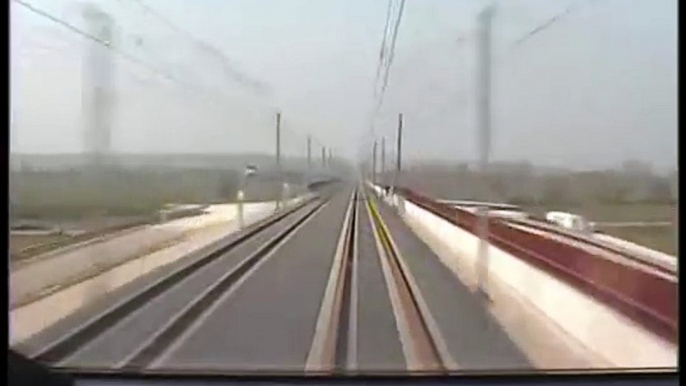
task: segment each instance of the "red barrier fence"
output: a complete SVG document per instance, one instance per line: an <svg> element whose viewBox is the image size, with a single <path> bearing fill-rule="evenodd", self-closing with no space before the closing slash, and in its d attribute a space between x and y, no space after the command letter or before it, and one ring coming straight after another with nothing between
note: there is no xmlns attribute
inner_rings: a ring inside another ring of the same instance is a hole
<svg viewBox="0 0 686 386"><path fill-rule="evenodd" d="M596 256L581 248L508 226L496 219L490 218L489 223L489 242L493 245L569 284L620 312L652 332L676 344L678 337L678 283L651 273ZM476 233L477 216L470 212L437 202L430 198L408 189L397 189L407 200L472 233Z"/></svg>
<svg viewBox="0 0 686 386"><path fill-rule="evenodd" d="M591 238L578 235L575 235L573 232L557 229L553 226L543 225L528 221L522 221L515 219L507 219L508 222L521 225L554 234L583 243L619 256L626 259L671 276L676 277L676 272L672 269L657 262L650 261L645 258L639 258L626 250L619 247L615 247L602 242L599 242Z"/></svg>

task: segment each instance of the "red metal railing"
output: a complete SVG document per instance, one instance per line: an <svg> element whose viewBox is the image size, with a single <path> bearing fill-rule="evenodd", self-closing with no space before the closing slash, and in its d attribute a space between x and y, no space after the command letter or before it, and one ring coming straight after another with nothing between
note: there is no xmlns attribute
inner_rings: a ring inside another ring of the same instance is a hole
<svg viewBox="0 0 686 386"><path fill-rule="evenodd" d="M495 219L489 219L489 243L535 266L553 276L573 286L623 314L658 335L676 344L678 336L678 283L651 273L596 256L581 248L508 226ZM477 216L470 212L439 203L428 197L408 189L399 189L398 192L411 202L472 233L476 232Z"/></svg>
<svg viewBox="0 0 686 386"><path fill-rule="evenodd" d="M573 232L557 229L553 226L548 226L535 223L531 221L522 221L515 219L509 219L506 221L513 223L540 230L583 243L619 256L663 273L676 277L675 271L658 263L649 261L644 258L639 258L628 251L621 248L608 245L605 243L596 241L591 238L574 234Z"/></svg>

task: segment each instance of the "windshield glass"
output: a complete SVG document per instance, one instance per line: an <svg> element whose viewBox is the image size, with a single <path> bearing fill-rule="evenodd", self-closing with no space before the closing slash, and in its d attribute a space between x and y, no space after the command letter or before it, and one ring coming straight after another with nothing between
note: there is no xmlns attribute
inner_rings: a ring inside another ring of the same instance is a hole
<svg viewBox="0 0 686 386"><path fill-rule="evenodd" d="M678 344L677 289L677 0L370 1L356 0L117 0L12 0L11 5L10 237L10 346L18 352L52 367L200 372L393 373L575 369L675 368ZM595 224L591 232L574 232L587 222Z"/></svg>

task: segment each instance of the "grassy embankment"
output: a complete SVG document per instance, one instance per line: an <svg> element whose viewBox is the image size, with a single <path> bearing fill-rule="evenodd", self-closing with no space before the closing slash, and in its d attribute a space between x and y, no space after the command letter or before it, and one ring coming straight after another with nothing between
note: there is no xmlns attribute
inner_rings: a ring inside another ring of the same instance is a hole
<svg viewBox="0 0 686 386"><path fill-rule="evenodd" d="M12 223L31 222L53 227L82 229L85 233L77 236L62 235L11 236L10 248L13 259L21 259L75 242L80 242L123 227L156 221L158 210L171 203L190 203L207 204L233 202L240 184L240 172L233 170L205 169L138 170L112 169L97 172L80 170L58 171L13 171L10 176L11 216ZM279 192L278 185L275 181L257 179L248 184L247 201L264 201L277 199ZM297 176L288 176L288 180L297 185Z"/></svg>

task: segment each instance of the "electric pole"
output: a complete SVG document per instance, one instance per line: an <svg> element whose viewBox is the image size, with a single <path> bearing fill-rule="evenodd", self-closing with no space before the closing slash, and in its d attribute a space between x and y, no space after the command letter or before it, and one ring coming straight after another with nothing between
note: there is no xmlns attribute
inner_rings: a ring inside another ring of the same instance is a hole
<svg viewBox="0 0 686 386"><path fill-rule="evenodd" d="M398 120L397 142L396 157L396 168L394 182L393 187L394 185L394 190L398 188L399 182L401 169L402 151L402 138L403 120L403 116L400 112Z"/></svg>
<svg viewBox="0 0 686 386"><path fill-rule="evenodd" d="M84 143L86 152L90 155L92 166L99 167L109 160L111 148L111 115L114 99L112 76L113 65L109 51L105 50L94 42L89 42L88 50L85 56L86 79L84 79L85 93L88 97L85 102L86 122ZM89 5L84 9L83 14L88 31L102 41L110 43L113 37L113 20L109 15L93 5Z"/></svg>
<svg viewBox="0 0 686 386"><path fill-rule="evenodd" d="M480 168L483 179L487 174L490 145L491 127L491 39L492 20L495 12L494 6L489 5L480 13L478 18L479 24L478 29L479 42L477 46L478 64L478 93L479 109L478 113L479 121L479 130ZM480 211L479 224L479 234L480 238L478 254L477 273L479 290L482 294L487 295L489 262L488 227L488 205L483 205Z"/></svg>
<svg viewBox="0 0 686 386"><path fill-rule="evenodd" d="M308 134L307 141L307 166L309 170L311 167L311 138Z"/></svg>
<svg viewBox="0 0 686 386"><path fill-rule="evenodd" d="M326 147L322 146L321 152L322 160L322 168L325 168L326 166Z"/></svg>
<svg viewBox="0 0 686 386"><path fill-rule="evenodd" d="M281 131L280 129L281 113L277 111L276 116L276 160L277 176L277 180L279 184L279 198L277 201L277 209L281 207L281 201L283 194L283 177L281 167Z"/></svg>
<svg viewBox="0 0 686 386"><path fill-rule="evenodd" d="M385 137L382 137L381 142L381 166L380 181L383 185L385 178L385 157L386 159L385 152Z"/></svg>
<svg viewBox="0 0 686 386"><path fill-rule="evenodd" d="M375 186L377 182L376 174L377 168L377 140L374 140L373 144L372 153L372 182Z"/></svg>

